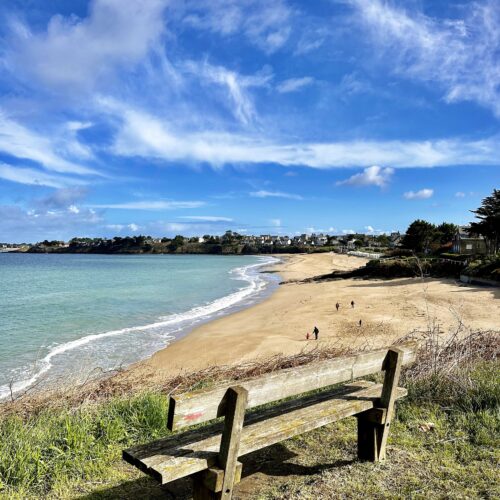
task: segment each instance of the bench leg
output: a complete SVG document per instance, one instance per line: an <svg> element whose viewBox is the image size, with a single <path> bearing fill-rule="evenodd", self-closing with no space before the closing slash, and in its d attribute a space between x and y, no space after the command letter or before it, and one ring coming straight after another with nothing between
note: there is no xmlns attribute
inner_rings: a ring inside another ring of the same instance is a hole
<svg viewBox="0 0 500 500"><path fill-rule="evenodd" d="M241 434L247 403L248 391L243 388L238 386L229 388L225 396L225 416L224 425L218 459L218 465L223 471L222 487L219 492L219 487L215 488L212 484L207 484L207 475L203 472L194 476L194 483L193 496L194 500L204 500L213 499L230 500L232 496L234 484L236 484L241 476L241 466L238 461ZM217 475L215 470L213 470L211 476Z"/></svg>
<svg viewBox="0 0 500 500"><path fill-rule="evenodd" d="M218 494L207 487L205 483L205 477L202 471L193 476L193 500L215 500L218 498Z"/></svg>
<svg viewBox="0 0 500 500"><path fill-rule="evenodd" d="M362 413L357 416L357 427L358 449L358 459L365 461L370 461L374 462L378 461L379 453L379 437L380 433L378 424L372 422Z"/></svg>
<svg viewBox="0 0 500 500"><path fill-rule="evenodd" d="M385 374L379 408L362 413L357 416L358 424L358 459L377 462L386 460L386 448L389 431L393 415L397 389L401 370L401 366L404 353L400 350L392 347L388 352L384 364Z"/></svg>

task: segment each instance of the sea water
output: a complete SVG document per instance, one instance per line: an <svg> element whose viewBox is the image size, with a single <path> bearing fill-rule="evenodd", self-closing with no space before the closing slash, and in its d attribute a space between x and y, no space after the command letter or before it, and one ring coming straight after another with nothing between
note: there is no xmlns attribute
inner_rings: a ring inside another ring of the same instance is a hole
<svg viewBox="0 0 500 500"><path fill-rule="evenodd" d="M261 273L262 267L276 259L250 256L159 255L13 254L0 252L0 397L41 384L80 381L101 372L119 368L148 357L200 323L256 302L277 285L276 276Z"/></svg>

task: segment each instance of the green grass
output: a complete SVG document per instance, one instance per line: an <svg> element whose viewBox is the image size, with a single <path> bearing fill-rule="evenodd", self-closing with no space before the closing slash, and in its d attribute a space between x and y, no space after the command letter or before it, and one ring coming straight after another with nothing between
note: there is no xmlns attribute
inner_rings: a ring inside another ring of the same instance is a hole
<svg viewBox="0 0 500 500"><path fill-rule="evenodd" d="M83 481L104 478L120 458L122 448L132 443L156 439L166 434L167 399L159 394L149 393L126 399L113 399L97 405L84 407L74 410L43 410L32 417L8 416L0 421L0 484L3 494L22 497L45 496L48 492L58 496L71 489L71 484Z"/></svg>
<svg viewBox="0 0 500 500"><path fill-rule="evenodd" d="M287 449L294 457L288 461L291 475L284 478L277 477L254 494L256 499L377 498L500 498L498 475L500 462L500 369L497 362L482 362L473 367L467 376L471 385L457 394L457 387L436 384L432 376L416 382L408 381L409 396L398 404L397 418L392 427L389 443L387 463L381 464L364 463L356 461L356 419L348 419L287 441Z"/></svg>
<svg viewBox="0 0 500 500"><path fill-rule="evenodd" d="M497 361L480 361L447 377L406 377L405 383L410 395L398 405L398 419L393 425L386 464L359 463L356 459L356 438L355 419L351 418L290 440L258 453L255 459L263 464L247 497L264 499L277 498L500 498L497 475L500 456L500 369ZM86 404L77 408L47 409L24 416L13 414L0 418L0 498L153 498L162 492L141 473L121 462L121 451L128 446L166 436L167 397L154 392L149 392L131 397L119 397L95 404Z"/></svg>

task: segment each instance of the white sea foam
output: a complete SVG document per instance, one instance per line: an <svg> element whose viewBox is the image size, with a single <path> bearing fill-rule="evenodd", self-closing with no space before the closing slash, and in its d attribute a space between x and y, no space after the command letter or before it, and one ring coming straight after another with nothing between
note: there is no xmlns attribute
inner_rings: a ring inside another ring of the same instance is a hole
<svg viewBox="0 0 500 500"><path fill-rule="evenodd" d="M146 325L130 327L87 336L61 344L53 346L45 357L36 363L29 376L10 385L0 386L0 399L4 398L18 392L23 391L35 384L42 376L47 375L50 370L54 368L54 358L69 352L80 349L87 345L102 341L107 338L118 337L137 332L155 334L161 338L161 345L156 344L151 345L152 351L143 353L142 359L159 349L168 345L180 333L188 329L197 323L208 320L214 316L226 313L231 309L240 305L244 305L246 301L252 302L265 290L269 283L260 273L255 271L262 267L279 261L271 256L266 258L260 258L258 263L236 268L230 271L232 279L246 281L247 285L232 293L201 306L194 307L187 311L160 317L158 321ZM112 369L117 367L108 365L107 369ZM144 342L144 337L140 337L141 342Z"/></svg>

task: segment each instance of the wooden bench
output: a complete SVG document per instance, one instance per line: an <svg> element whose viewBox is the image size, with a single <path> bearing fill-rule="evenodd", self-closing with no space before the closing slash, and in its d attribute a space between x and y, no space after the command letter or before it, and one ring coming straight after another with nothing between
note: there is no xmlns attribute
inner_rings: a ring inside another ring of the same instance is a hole
<svg viewBox="0 0 500 500"><path fill-rule="evenodd" d="M197 499L218 498L231 499L234 485L241 479L242 469L239 457L347 417L356 415L358 424L358 457L363 460L380 461L385 460L387 439L396 400L408 394L405 389L397 386L402 365L415 360L417 345L413 343L375 351L313 363L300 367L280 370L255 378L193 392L171 396L169 405L168 428L174 432L224 416L224 420L172 435L164 439L124 450L122 458L164 484L189 475L194 479L193 497ZM385 370L383 384L353 380ZM251 411L247 410L281 400L285 401ZM342 386L330 387L340 383L346 383Z"/></svg>

